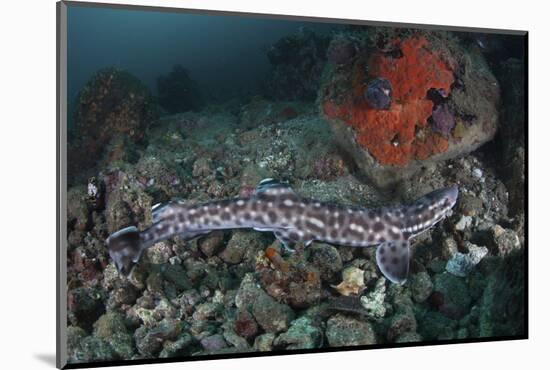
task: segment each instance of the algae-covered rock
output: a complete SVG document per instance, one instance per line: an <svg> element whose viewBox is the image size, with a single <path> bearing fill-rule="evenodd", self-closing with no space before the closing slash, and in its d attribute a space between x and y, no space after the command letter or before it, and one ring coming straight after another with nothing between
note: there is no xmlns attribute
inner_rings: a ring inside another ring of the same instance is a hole
<svg viewBox="0 0 550 370"><path fill-rule="evenodd" d="M184 355L187 354L190 348L194 341L192 336L188 332L183 332L174 340L167 340L164 342L162 351L159 354L159 358L166 358Z"/></svg>
<svg viewBox="0 0 550 370"><path fill-rule="evenodd" d="M482 246L478 246L467 241L466 245L468 250L467 254L456 252L447 263L446 267L446 271L452 274L457 276L464 277L468 275L483 258L488 252L488 248Z"/></svg>
<svg viewBox="0 0 550 370"><path fill-rule="evenodd" d="M433 311L427 311L427 312L417 315L418 321L417 330L424 340L448 340L454 338L454 329L459 325L457 321L453 320L439 312Z"/></svg>
<svg viewBox="0 0 550 370"><path fill-rule="evenodd" d="M216 335L209 336L202 339L200 341L201 346L207 351L218 351L224 348L227 348L227 344L224 339L222 335L218 334L214 334Z"/></svg>
<svg viewBox="0 0 550 370"><path fill-rule="evenodd" d="M291 321L294 317L294 313L289 306L277 302L271 297L264 292L258 296L252 307L252 312L257 322L265 331L269 332L278 333L287 330Z"/></svg>
<svg viewBox="0 0 550 370"><path fill-rule="evenodd" d="M484 291L481 299L480 316L479 321L481 337L504 336L516 336L525 334L525 302L524 279L525 263L523 253L519 252L512 252L503 259L497 268L489 277L488 283Z"/></svg>
<svg viewBox="0 0 550 370"><path fill-rule="evenodd" d="M235 300L237 307L241 309L248 309L253 315L257 323L267 332L278 333L287 330L290 323L294 317L294 313L290 307L284 304L278 302L261 289L254 279L252 274L247 274L243 280L237 293Z"/></svg>
<svg viewBox="0 0 550 370"><path fill-rule="evenodd" d="M69 227L78 230L82 231L87 229L89 225L90 211L86 202L86 190L84 186L78 186L76 187L71 187L67 192L67 220Z"/></svg>
<svg viewBox="0 0 550 370"><path fill-rule="evenodd" d="M116 333L123 333L127 331L126 326L124 321L124 317L120 313L114 312L108 312L100 317L94 324L94 334L99 337L103 339L108 339Z"/></svg>
<svg viewBox="0 0 550 370"><path fill-rule="evenodd" d="M361 297L360 302L367 312L367 315L372 318L381 318L385 316L387 309L385 301L386 295L386 280L383 276L377 280L374 290Z"/></svg>
<svg viewBox="0 0 550 370"><path fill-rule="evenodd" d="M401 310L394 315L390 320L389 327L387 333L387 337L389 341L393 341L407 333L415 333L417 329L417 322L414 314L412 308L407 310Z"/></svg>
<svg viewBox="0 0 550 370"><path fill-rule="evenodd" d="M135 348L134 340L131 334L124 332L118 332L105 339L120 359L131 359L134 355L136 351Z"/></svg>
<svg viewBox="0 0 550 370"><path fill-rule="evenodd" d="M112 233L121 229L121 228L134 225L141 229L148 227L152 221L151 211L152 203L152 199L143 189L143 187L134 176L130 173L115 170L115 171L105 175L106 189L106 213L108 232Z"/></svg>
<svg viewBox="0 0 550 370"><path fill-rule="evenodd" d="M168 340L173 341L179 336L182 330L182 323L177 320L170 320L164 319L152 327L142 326L135 331L134 335L136 346L140 354L150 357L158 355L162 348L164 342Z"/></svg>
<svg viewBox="0 0 550 370"><path fill-rule="evenodd" d="M215 231L204 237L198 240L198 245L201 251L208 257L210 257L216 254L223 248L224 234L222 231Z"/></svg>
<svg viewBox="0 0 550 370"><path fill-rule="evenodd" d="M376 336L373 328L370 323L358 320L352 317L341 314L336 314L327 320L327 328L325 334L327 338L328 342L331 347L364 345L376 344Z"/></svg>
<svg viewBox="0 0 550 370"><path fill-rule="evenodd" d="M314 326L311 319L307 317L302 317L292 322L288 331L279 335L274 341L274 345L278 347L282 346L287 349L305 349L318 348L322 341L323 334L320 328Z"/></svg>
<svg viewBox="0 0 550 370"><path fill-rule="evenodd" d="M385 187L411 176L422 168L437 162L469 153L494 137L497 128L499 93L498 83L481 54L465 48L456 40L441 32L399 29L392 37L384 37L386 30L380 28L368 33L352 34L360 46L352 61L345 66L330 66L326 68L318 99L322 114L329 120L339 145L352 156L359 171L380 187ZM385 85L375 85L375 81L384 81ZM400 58L395 58L393 53L397 53Z"/></svg>
<svg viewBox="0 0 550 370"><path fill-rule="evenodd" d="M105 311L104 297L101 291L91 288L82 288L71 289L68 293L68 316L69 320L73 325L78 326L86 330L91 330L93 324Z"/></svg>
<svg viewBox="0 0 550 370"><path fill-rule="evenodd" d="M69 362L73 362L76 358L75 357L80 349L80 344L81 340L87 336L87 333L81 328L73 325L69 325L66 332L67 340L67 355L69 359Z"/></svg>
<svg viewBox="0 0 550 370"><path fill-rule="evenodd" d="M434 291L440 293L442 296L443 301L439 308L440 312L451 318L457 319L465 315L469 310L472 299L469 293L469 289L464 278L453 275L449 273L444 273L435 275L434 284Z"/></svg>
<svg viewBox="0 0 550 370"><path fill-rule="evenodd" d="M149 89L140 81L128 72L113 68L107 68L97 72L87 83L78 95L74 112L75 129L69 141L68 155L69 163L68 170L70 178L76 173L94 165L103 158L117 157L116 148L108 146L115 141L123 139L125 143L121 146L125 152L132 144L139 144L144 142L149 127L158 117L158 111Z"/></svg>
<svg viewBox="0 0 550 370"><path fill-rule="evenodd" d="M431 294L433 290L433 284L429 275L427 272L420 272L411 276L411 290L412 296L415 301L419 303L424 302Z"/></svg>
<svg viewBox="0 0 550 370"><path fill-rule="evenodd" d="M226 248L218 256L225 262L231 264L236 264L241 262L246 255L255 255L257 251L261 248L261 243L258 238L258 235L254 233L246 231L235 231L228 242Z"/></svg>
<svg viewBox="0 0 550 370"><path fill-rule="evenodd" d="M308 248L309 256L309 260L319 271L321 280L331 282L337 277L337 273L343 268L343 263L337 248L328 244L320 243L314 243Z"/></svg>
<svg viewBox="0 0 550 370"><path fill-rule="evenodd" d="M234 322L234 331L240 336L246 338L253 338L257 335L258 331L258 325L255 320L251 313L246 309L240 309L237 314L236 318Z"/></svg>
<svg viewBox="0 0 550 370"><path fill-rule="evenodd" d="M301 28L299 32L282 38L272 45L268 51L267 56L272 67L266 82L265 94L276 99L309 100L315 100L319 86L321 73L326 59L326 55L329 39L323 35L306 28Z"/></svg>
<svg viewBox="0 0 550 370"><path fill-rule="evenodd" d="M74 362L87 362L106 361L119 359L116 353L106 341L100 338L93 336L84 337L80 342L79 348L73 353L73 358Z"/></svg>
<svg viewBox="0 0 550 370"><path fill-rule="evenodd" d="M255 338L254 345L254 349L261 352L271 351L272 350L273 342L275 338L275 334L273 333L265 333Z"/></svg>

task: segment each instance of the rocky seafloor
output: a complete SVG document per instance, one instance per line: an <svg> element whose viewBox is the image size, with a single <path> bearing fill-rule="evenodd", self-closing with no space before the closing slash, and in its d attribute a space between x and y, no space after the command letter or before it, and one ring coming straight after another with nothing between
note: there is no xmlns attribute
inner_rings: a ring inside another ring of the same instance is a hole
<svg viewBox="0 0 550 370"><path fill-rule="evenodd" d="M68 350L71 362L205 355L215 353L315 348L521 335L523 331L524 239L523 212L510 209L510 192L495 171L489 152L479 152L426 168L389 194L360 182L332 141L329 128L311 106L255 100L235 115L224 113L222 108L165 117L149 134L149 144L134 165L121 161L109 164L88 184L69 188ZM402 287L386 281L375 265L374 248L341 247L315 242L291 255L284 255L272 234L253 231L221 231L187 242L175 238L152 246L128 278L120 276L109 257L104 242L108 234L134 221L145 226L150 219L151 205L174 198L197 202L249 194L263 177L289 179L297 194L322 200L368 207L408 202L434 188L458 183L461 195L452 216L412 242L414 254L409 281ZM289 106L296 112L295 118L279 117ZM245 118L250 122L246 130L238 123ZM268 125L262 124L268 117L272 122Z"/></svg>
<svg viewBox="0 0 550 370"><path fill-rule="evenodd" d="M423 163L417 171L390 188L376 188L336 138L330 124L320 112L318 102L273 100L257 96L217 105L210 104L197 111L163 116L154 111L151 98L136 81L119 90L116 71L111 70L97 76L92 94L81 95L81 133L69 148L67 305L67 343L69 363L195 356L263 351L287 350L500 337L524 336L525 259L524 168L525 163L522 112L505 103L499 110L499 130L494 139L476 151L457 158ZM105 239L112 233L131 224L143 229L151 224L151 206L173 199L194 202L250 195L260 180L270 177L288 181L299 196L369 208L410 202L434 189L457 184L460 194L452 215L412 241L412 256L409 279L402 287L386 280L376 266L373 248L352 248L313 242L308 248L298 244L296 254L285 254L272 233L247 230L217 231L187 242L176 237L151 246L128 277L119 275L106 250ZM518 74L521 68L513 59L499 66L499 81L510 81L501 85L503 102L521 102L521 85L506 74ZM115 113L104 114L114 105L104 99L113 90L116 97L125 96Z"/></svg>

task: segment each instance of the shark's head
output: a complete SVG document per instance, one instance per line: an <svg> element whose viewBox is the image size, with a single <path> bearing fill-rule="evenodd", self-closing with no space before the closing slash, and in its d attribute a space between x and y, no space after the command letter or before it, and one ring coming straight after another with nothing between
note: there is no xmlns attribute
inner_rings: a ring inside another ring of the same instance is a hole
<svg viewBox="0 0 550 370"><path fill-rule="evenodd" d="M132 226L117 231L107 238L106 242L111 259L115 262L115 265L119 273L123 275L128 275L141 256L142 250L142 246L140 238L140 234L136 227Z"/></svg>
<svg viewBox="0 0 550 370"><path fill-rule="evenodd" d="M456 185L450 187L439 189L425 195L415 201L409 209L408 214L407 231L415 235L425 231L445 217L455 205L458 197L458 188Z"/></svg>

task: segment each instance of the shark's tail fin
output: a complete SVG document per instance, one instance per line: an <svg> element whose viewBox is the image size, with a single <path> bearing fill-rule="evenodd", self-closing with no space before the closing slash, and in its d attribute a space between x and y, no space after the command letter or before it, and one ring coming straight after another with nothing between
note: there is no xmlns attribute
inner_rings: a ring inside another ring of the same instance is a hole
<svg viewBox="0 0 550 370"><path fill-rule="evenodd" d="M144 248L142 244L139 231L134 225L120 230L114 233L107 238L106 243L108 247L110 257L114 261L119 273L124 275L128 275L132 269L134 265L138 262Z"/></svg>

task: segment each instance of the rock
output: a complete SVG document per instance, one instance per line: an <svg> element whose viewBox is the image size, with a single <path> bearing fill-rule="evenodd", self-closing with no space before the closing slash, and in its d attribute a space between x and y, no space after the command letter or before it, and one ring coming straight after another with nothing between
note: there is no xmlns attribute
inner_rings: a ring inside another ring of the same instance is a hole
<svg viewBox="0 0 550 370"><path fill-rule="evenodd" d="M152 204L152 198L144 191L142 186L132 174L116 170L110 173L104 175L106 186L106 217L108 232L112 233L130 225L134 225L140 229L148 228L152 222L151 210Z"/></svg>
<svg viewBox="0 0 550 370"><path fill-rule="evenodd" d="M449 259L458 252L458 246L456 242L453 237L448 237L443 240L442 247L442 251L441 251L443 259L447 260Z"/></svg>
<svg viewBox="0 0 550 370"><path fill-rule="evenodd" d="M437 291L442 297L437 308L445 315L453 319L458 319L464 316L469 310L472 299L469 293L469 289L463 278L447 273L444 273L435 275L434 282L434 295Z"/></svg>
<svg viewBox="0 0 550 370"><path fill-rule="evenodd" d="M261 352L271 351L272 349L273 342L275 338L275 334L271 333L265 333L255 338L254 345L254 349Z"/></svg>
<svg viewBox="0 0 550 370"><path fill-rule="evenodd" d="M390 321L389 327L387 333L387 337L389 341L394 341L401 336L407 333L412 333L416 332L417 328L417 324L415 316L411 308L406 310L401 310L392 317Z"/></svg>
<svg viewBox="0 0 550 370"><path fill-rule="evenodd" d="M499 129L502 151L499 156L503 165L503 176L507 188L510 194L510 209L513 216L520 214L525 212L525 189L526 163L525 139L526 112L527 106L525 96L527 92L525 88L525 64L523 60L514 58L508 58L501 61L499 67L500 76L499 80L502 85L502 97L503 103L499 118L500 125Z"/></svg>
<svg viewBox="0 0 550 370"><path fill-rule="evenodd" d="M430 310L417 316L418 324L418 331L422 338L427 341L434 340L445 340L454 339L454 331L458 324L457 321L451 319L439 312Z"/></svg>
<svg viewBox="0 0 550 370"><path fill-rule="evenodd" d="M521 248L521 244L519 238L517 234L514 230L502 228L500 225L495 225L492 229L493 242L497 246L498 250L498 254L501 256L505 256L512 252Z"/></svg>
<svg viewBox="0 0 550 370"><path fill-rule="evenodd" d="M111 336L105 339L109 344L113 350L120 359L131 359L135 353L135 349L133 337L129 333L123 332L116 332Z"/></svg>
<svg viewBox="0 0 550 370"><path fill-rule="evenodd" d="M72 325L80 327L87 331L91 330L93 324L105 311L105 306L103 302L102 293L94 289L82 288L76 288L69 291L67 295L68 301L68 318Z"/></svg>
<svg viewBox="0 0 550 370"><path fill-rule="evenodd" d="M236 307L242 310L251 310L254 303L257 299L263 292L256 282L252 273L247 273L242 280L239 288L237 292L235 297L235 301Z"/></svg>
<svg viewBox="0 0 550 370"><path fill-rule="evenodd" d="M341 295L348 296L352 294L356 295L361 293L365 287L364 282L364 271L354 266L351 266L344 269L342 273L342 281L339 285L333 286Z"/></svg>
<svg viewBox="0 0 550 370"><path fill-rule="evenodd" d="M193 338L188 332L184 332L174 341L168 340L164 342L162 350L159 355L159 358L166 358L179 356L187 354L189 348L193 342Z"/></svg>
<svg viewBox="0 0 550 370"><path fill-rule="evenodd" d="M333 281L339 271L342 270L343 266L342 260L338 251L335 247L328 244L320 243L313 243L308 249L310 263L318 269L320 274L321 280L330 282Z"/></svg>
<svg viewBox="0 0 550 370"><path fill-rule="evenodd" d="M279 244L277 241L275 244L267 248L265 252L265 257L269 263L265 263L257 264L256 267L261 284L265 291L279 302L286 304L298 309L306 308L317 303L320 299L321 283L320 274L316 268L304 262L304 256L295 254L287 258L283 258L279 251Z"/></svg>
<svg viewBox="0 0 550 370"><path fill-rule="evenodd" d="M305 349L318 348L322 341L323 335L322 331L318 327L314 326L310 318L306 317L302 317L293 321L288 331L279 335L272 344L277 347L283 346L286 349Z"/></svg>
<svg viewBox="0 0 550 370"><path fill-rule="evenodd" d="M234 327L235 333L242 337L249 339L253 338L257 335L258 331L258 326L254 318L250 312L246 309L242 309L238 311L236 318L234 322Z"/></svg>
<svg viewBox="0 0 550 370"><path fill-rule="evenodd" d="M295 34L289 35L280 39L269 48L267 56L272 68L266 80L264 94L275 100L314 100L317 96L321 76L326 60L326 52L329 42L329 38L304 27Z"/></svg>
<svg viewBox="0 0 550 370"><path fill-rule="evenodd" d="M81 328L76 326L69 325L66 332L67 340L67 354L69 358L69 362L77 361L76 356L80 348L80 343L82 339L86 337L87 333Z"/></svg>
<svg viewBox="0 0 550 370"><path fill-rule="evenodd" d="M163 278L161 272L157 270L153 270L148 276L146 280L147 291L156 296L163 296L164 294Z"/></svg>
<svg viewBox="0 0 550 370"><path fill-rule="evenodd" d="M479 179L481 179L483 175L483 173L480 168L475 168L472 172L473 176Z"/></svg>
<svg viewBox="0 0 550 370"><path fill-rule="evenodd" d="M411 289L412 297L414 301L419 303L423 302L430 296L433 291L433 284L429 275L427 272L420 272L411 276Z"/></svg>
<svg viewBox="0 0 550 370"><path fill-rule="evenodd" d="M163 319L153 327L149 328L145 326L141 326L135 331L134 336L137 348L140 354L149 357L156 357L161 350L164 341L177 339L182 330L182 323L178 320Z"/></svg>
<svg viewBox="0 0 550 370"><path fill-rule="evenodd" d="M82 339L78 348L74 353L74 358L75 362L88 362L105 361L114 360L118 359L118 356L108 343L104 340L100 338L93 336L89 336Z"/></svg>
<svg viewBox="0 0 550 370"><path fill-rule="evenodd" d="M466 245L468 249L468 254L463 254L457 251L448 261L445 269L450 273L457 276L464 277L468 275L483 258L488 252L488 249L485 247L480 247L474 244L467 242Z"/></svg>
<svg viewBox="0 0 550 370"><path fill-rule="evenodd" d="M187 314L191 314L197 305L202 301L202 297L199 294L196 289L190 289L183 292L177 299L177 305Z"/></svg>
<svg viewBox="0 0 550 370"><path fill-rule="evenodd" d="M252 307L252 312L257 322L265 331L269 332L278 333L287 330L289 324L294 317L294 313L289 306L277 302L271 297L264 292L258 296Z"/></svg>
<svg viewBox="0 0 550 370"><path fill-rule="evenodd" d="M195 321L206 321L214 319L223 313L223 307L220 303L208 302L199 304L196 308L192 316Z"/></svg>
<svg viewBox="0 0 550 370"><path fill-rule="evenodd" d="M423 339L421 335L415 332L407 332L398 336L394 341L396 343L408 343L421 342Z"/></svg>
<svg viewBox="0 0 550 370"><path fill-rule="evenodd" d="M168 262L170 258L173 254L171 247L165 242L159 242L148 248L145 252L149 260L153 264L164 264Z"/></svg>
<svg viewBox="0 0 550 370"><path fill-rule="evenodd" d="M160 351L162 347L162 342L158 340L154 337L148 334L148 327L142 326L135 331L134 335L137 351L142 355L148 357L155 357Z"/></svg>
<svg viewBox="0 0 550 370"><path fill-rule="evenodd" d="M488 279L487 285L480 300L479 337L512 336L525 335L527 330L525 317L526 313L525 298L525 257L522 251L512 251L501 260Z"/></svg>
<svg viewBox="0 0 550 370"><path fill-rule="evenodd" d="M347 65L352 62L356 54L357 48L354 42L349 38L342 34L336 34L330 42L327 51L327 58L328 62L336 65L341 66Z"/></svg>
<svg viewBox="0 0 550 370"><path fill-rule="evenodd" d="M116 333L125 333L127 330L124 321L124 317L120 313L114 312L108 312L100 317L94 324L94 334L99 337L103 339L107 339L112 336Z"/></svg>
<svg viewBox="0 0 550 370"><path fill-rule="evenodd" d="M200 249L207 257L211 257L219 252L223 248L224 234L222 231L214 231L208 235L203 238L199 239L197 243Z"/></svg>
<svg viewBox="0 0 550 370"><path fill-rule="evenodd" d="M327 338L329 346L333 347L346 346L352 346L376 344L376 335L370 323L358 320L354 318L341 314L337 314L329 318L325 334Z"/></svg>
<svg viewBox="0 0 550 370"><path fill-rule="evenodd" d="M227 244L226 248L218 256L225 262L231 264L237 264L242 261L246 254L255 254L261 247L261 245L256 234L248 231L235 231Z"/></svg>
<svg viewBox="0 0 550 370"><path fill-rule="evenodd" d="M225 340L229 345L238 349L246 350L250 350L250 346L246 339L236 333L233 329L234 323L231 321L226 321L222 326L223 332L223 336Z"/></svg>
<svg viewBox="0 0 550 370"><path fill-rule="evenodd" d="M366 295L362 296L360 300L361 304L367 311L368 316L372 318L383 318L386 314L386 306L385 302L386 294L386 280L383 276L377 280L377 281L373 291L370 292Z"/></svg>
<svg viewBox="0 0 550 370"><path fill-rule="evenodd" d="M467 228L472 224L472 217L478 216L483 213L483 202L481 198L468 193L460 194L458 205L458 210L464 215L463 218L466 217L463 221L462 219L458 222L464 222L464 227L460 230L462 231Z"/></svg>
<svg viewBox="0 0 550 370"><path fill-rule="evenodd" d="M181 265L177 265L167 264L164 270L162 275L165 280L174 284L179 291L183 291L191 289L192 285L189 280L187 276L186 272Z"/></svg>
<svg viewBox="0 0 550 370"><path fill-rule="evenodd" d="M82 185L77 187L71 187L67 192L67 221L69 228L73 228L77 230L83 231L87 229L89 225L89 220L90 212L87 205L86 200L86 190Z"/></svg>
<svg viewBox="0 0 550 370"><path fill-rule="evenodd" d="M102 159L107 162L117 159L122 160L129 159L126 153L135 145L143 144L149 127L158 117L159 112L149 89L138 79L129 73L116 68L105 68L94 74L78 94L74 110L74 137L69 137L68 157L72 159L69 163L68 170L70 178L86 169L90 168ZM111 145L118 140L122 144L118 147Z"/></svg>
<svg viewBox="0 0 550 370"><path fill-rule="evenodd" d="M496 132L500 91L498 83L481 54L472 51L456 41L449 40L444 33L433 32L408 34L403 32L385 38L382 31L375 30L368 35L353 34L360 48L357 52L358 58L344 68L330 65L323 77L323 81L318 95L321 112L331 125L337 142L353 159L359 171L379 187L388 187L435 163L469 153L493 138ZM381 88L373 105L369 88L373 81L387 80L389 88ZM383 46L380 40L388 39ZM392 53L399 53L398 59Z"/></svg>
<svg viewBox="0 0 550 370"><path fill-rule="evenodd" d="M442 273L444 270L445 272L446 261L444 261L439 258L432 259L434 260L429 261L427 266L429 270L435 273Z"/></svg>
<svg viewBox="0 0 550 370"><path fill-rule="evenodd" d="M203 157L199 157L194 163L193 165L193 169L192 173L193 177L204 177L209 175L213 172L210 166L210 160L207 158Z"/></svg>
<svg viewBox="0 0 550 370"><path fill-rule="evenodd" d="M472 219L473 220L471 216L467 216L463 215L460 219L455 225L455 229L461 231L463 231L471 227L472 223Z"/></svg>
<svg viewBox="0 0 550 370"><path fill-rule="evenodd" d="M257 285L252 274L248 273L242 281L239 289L234 300L238 309L245 310L249 309L258 324L266 331L276 333L286 331L290 322L294 317L294 313L289 306L277 302Z"/></svg>
<svg viewBox="0 0 550 370"><path fill-rule="evenodd" d="M213 335L202 339L200 341L201 346L207 351L217 351L219 350L227 347L227 344L224 339L222 335L218 334Z"/></svg>

